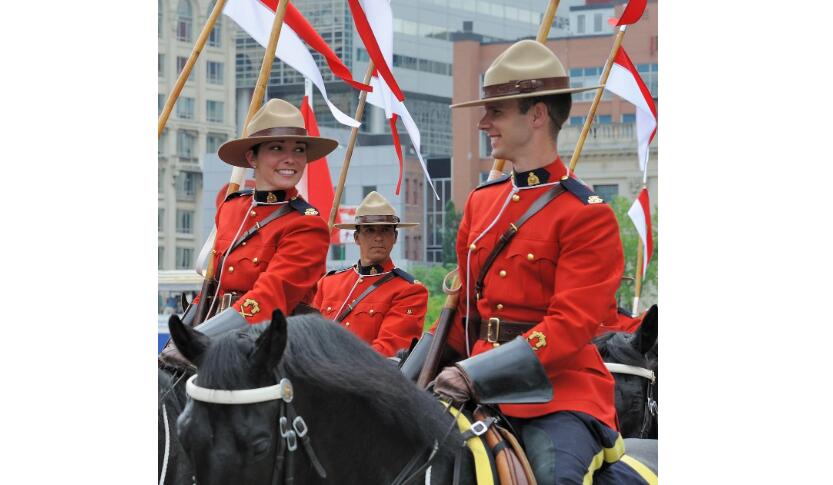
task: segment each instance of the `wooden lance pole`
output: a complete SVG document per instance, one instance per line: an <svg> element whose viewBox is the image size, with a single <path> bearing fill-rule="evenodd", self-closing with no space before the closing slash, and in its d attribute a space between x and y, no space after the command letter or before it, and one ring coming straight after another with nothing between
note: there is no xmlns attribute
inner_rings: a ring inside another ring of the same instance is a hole
<svg viewBox="0 0 833 485"><path fill-rule="evenodd" d="M276 11L269 40L265 49L260 71L251 100L248 113L243 126L242 137L248 136L248 125L251 119L261 106L274 59L275 53L288 3L288 0L279 0ZM214 249L208 256L208 263L201 292L201 297L195 317L195 325L202 322L206 317L212 305L213 295L213 288L214 274L216 270L214 266ZM238 191L245 175L245 168L235 166L232 171L226 195Z"/></svg>
<svg viewBox="0 0 833 485"><path fill-rule="evenodd" d="M559 0L550 0L546 11L543 16L536 39L536 41L543 44L546 43L555 15L557 9L559 4ZM495 159L491 170L488 179L493 180L503 175L503 169L506 161L502 159Z"/></svg>
<svg viewBox="0 0 833 485"><path fill-rule="evenodd" d="M217 17L218 19L227 0L218 0L208 18L194 46L192 51L173 88L158 119L158 136L161 136L171 112L210 34L216 23Z"/></svg>
<svg viewBox="0 0 833 485"><path fill-rule="evenodd" d="M597 88L595 96L586 119L581 133L576 145L572 156L570 162L568 174L574 171L579 159L585 141L595 116L596 111L601 100L604 90L604 86L607 80L613 64L613 60L620 47L624 37L627 25L622 25L614 40L614 43L604 68L600 81L601 85Z"/></svg>
<svg viewBox="0 0 833 485"><path fill-rule="evenodd" d="M328 223L330 232L332 232L335 222L335 220L343 193L350 162L359 131L359 127L352 127L347 148L340 173L339 180L334 196L333 204L331 210ZM355 116L354 120L361 121L364 111L368 91L362 90L360 94ZM366 86L370 82L374 69L374 62L370 60L363 82Z"/></svg>

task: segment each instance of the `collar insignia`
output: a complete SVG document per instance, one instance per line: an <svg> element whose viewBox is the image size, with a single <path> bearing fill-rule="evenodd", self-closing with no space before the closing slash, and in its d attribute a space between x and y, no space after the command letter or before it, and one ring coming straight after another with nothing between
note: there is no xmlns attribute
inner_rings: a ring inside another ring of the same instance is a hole
<svg viewBox="0 0 833 485"><path fill-rule="evenodd" d="M538 185L540 182L539 178L535 175L534 171L529 173L527 180L527 184L530 186Z"/></svg>
<svg viewBox="0 0 833 485"><path fill-rule="evenodd" d="M368 266L363 266L358 262L357 268L360 275L376 275L384 272L384 268L380 265L376 264Z"/></svg>
<svg viewBox="0 0 833 485"><path fill-rule="evenodd" d="M279 200L277 200L277 197L273 192L269 192L266 198L266 202L269 203L275 203Z"/></svg>
<svg viewBox="0 0 833 485"><path fill-rule="evenodd" d="M524 172L513 172L512 175L514 182L517 187L530 187L540 185L548 182L551 175L545 168L538 168L536 169Z"/></svg>
<svg viewBox="0 0 833 485"><path fill-rule="evenodd" d="M306 215L318 215L319 213L315 208L309 207L311 208L307 208L304 213Z"/></svg>

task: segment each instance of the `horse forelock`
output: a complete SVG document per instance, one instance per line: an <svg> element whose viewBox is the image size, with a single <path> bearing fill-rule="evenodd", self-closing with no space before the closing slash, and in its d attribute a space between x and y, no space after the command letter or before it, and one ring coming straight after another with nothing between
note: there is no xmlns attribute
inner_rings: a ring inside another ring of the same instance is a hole
<svg viewBox="0 0 833 485"><path fill-rule="evenodd" d="M634 336L625 332L614 332L595 338L594 342L599 350L601 356L605 362L614 363L618 363L642 367L647 366L647 360L645 356L635 349L633 347L630 342Z"/></svg>
<svg viewBox="0 0 833 485"><path fill-rule="evenodd" d="M198 370L197 384L204 387L227 390L244 389L251 384L251 364L249 357L254 349L257 336L262 332L264 326L252 326L244 330L232 332L212 342L206 351Z"/></svg>

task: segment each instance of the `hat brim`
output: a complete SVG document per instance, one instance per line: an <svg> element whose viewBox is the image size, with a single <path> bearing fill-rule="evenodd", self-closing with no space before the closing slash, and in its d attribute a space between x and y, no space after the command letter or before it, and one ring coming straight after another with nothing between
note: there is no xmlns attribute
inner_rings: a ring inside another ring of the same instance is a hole
<svg viewBox="0 0 833 485"><path fill-rule="evenodd" d="M561 89L542 91L537 91L526 93L522 93L503 96L480 99L450 105L450 108L457 108L477 106L493 102L497 102L507 100L554 95L587 91L598 89L604 85L598 85L587 87Z"/></svg>
<svg viewBox="0 0 833 485"><path fill-rule="evenodd" d="M394 224L387 222L375 222L373 223L364 223L358 225L365 226L390 225L394 225L398 228L408 228L420 225L418 223L413 223L401 222ZM333 226L340 229L355 230L358 224L352 223L338 223Z"/></svg>
<svg viewBox="0 0 833 485"><path fill-rule="evenodd" d="M251 167L244 155L254 146L265 142L291 140L306 142L307 163L324 157L333 151L338 145L338 141L332 139L320 137L296 135L284 135L281 136L247 137L229 141L220 146L218 153L219 158L230 165L247 168Z"/></svg>

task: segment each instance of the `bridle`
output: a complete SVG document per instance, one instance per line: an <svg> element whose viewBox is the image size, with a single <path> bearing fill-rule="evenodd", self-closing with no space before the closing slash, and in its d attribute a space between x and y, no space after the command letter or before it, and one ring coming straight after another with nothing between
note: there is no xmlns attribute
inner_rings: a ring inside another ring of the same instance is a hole
<svg viewBox="0 0 833 485"><path fill-rule="evenodd" d="M289 378L281 378L275 371L278 384L259 388L239 390L223 390L206 388L199 386L194 382L197 375L192 376L186 383L186 392L192 399L203 402L229 405L250 404L279 400L278 426L280 434L271 483L277 485L282 476L284 480L283 483L290 484L294 482L295 452L298 448L299 439L307 456L315 471L322 479L326 479L327 475L312 447L307 424L301 415L297 413L292 402L294 397L294 388Z"/></svg>
<svg viewBox="0 0 833 485"><path fill-rule="evenodd" d="M651 418L657 415L658 411L658 405L653 395L656 381L656 375L652 370L645 368L623 364L615 363L604 363L610 373L619 374L634 375L645 379L649 381L643 416L643 421L640 430L640 437L644 437L648 432L651 422Z"/></svg>

